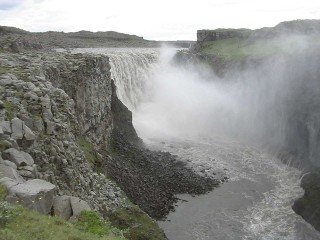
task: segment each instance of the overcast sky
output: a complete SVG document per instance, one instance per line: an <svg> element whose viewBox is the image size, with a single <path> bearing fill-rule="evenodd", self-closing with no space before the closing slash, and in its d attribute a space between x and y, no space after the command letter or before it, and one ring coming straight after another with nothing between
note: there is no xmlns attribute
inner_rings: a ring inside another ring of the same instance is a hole
<svg viewBox="0 0 320 240"><path fill-rule="evenodd" d="M297 19L320 19L320 0L293 0L289 1L275 0L196 0L159 0L155 1L149 0L0 0L0 25L13 26L30 31L63 31L67 32L83 30L98 31L107 31L112 30L142 36L146 39L163 40L196 40L196 30L201 29L230 28L238 28L242 27L254 29L266 26L273 26L282 21Z"/></svg>

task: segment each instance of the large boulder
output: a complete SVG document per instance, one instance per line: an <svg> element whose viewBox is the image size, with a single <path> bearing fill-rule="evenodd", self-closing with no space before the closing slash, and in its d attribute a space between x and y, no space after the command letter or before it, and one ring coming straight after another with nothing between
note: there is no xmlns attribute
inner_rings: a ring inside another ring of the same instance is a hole
<svg viewBox="0 0 320 240"><path fill-rule="evenodd" d="M60 217L66 220L69 220L72 215L72 210L70 200L70 196L62 195L64 196L56 196L53 203L54 213L55 215Z"/></svg>
<svg viewBox="0 0 320 240"><path fill-rule="evenodd" d="M18 167L23 166L32 166L34 163L34 161L30 154L27 153L13 148L9 148L11 149L8 149L2 153L2 157L5 159L7 159L15 163Z"/></svg>
<svg viewBox="0 0 320 240"><path fill-rule="evenodd" d="M76 197L63 195L64 196L58 196L54 198L53 208L54 210L54 214L57 216L61 217L66 220L75 221L77 220L79 216L82 211L87 211L91 210L91 208L86 201L80 199L80 198Z"/></svg>
<svg viewBox="0 0 320 240"><path fill-rule="evenodd" d="M87 202L77 197L70 197L70 201L73 215L72 214L72 218L78 218L81 212L84 211L90 211L91 209Z"/></svg>
<svg viewBox="0 0 320 240"><path fill-rule="evenodd" d="M6 198L7 201L14 204L19 204L23 206L37 211L44 214L48 214L52 212L51 211L53 204L53 199L56 192L56 186L46 181L39 179L35 179L27 181L23 183L18 183L20 182L7 178L1 178L0 182L7 187L8 191L8 195Z"/></svg>

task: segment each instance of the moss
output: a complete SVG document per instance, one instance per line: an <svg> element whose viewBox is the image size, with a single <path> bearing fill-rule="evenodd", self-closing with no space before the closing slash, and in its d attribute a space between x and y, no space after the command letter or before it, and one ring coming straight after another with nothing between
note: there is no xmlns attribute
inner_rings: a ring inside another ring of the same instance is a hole
<svg viewBox="0 0 320 240"><path fill-rule="evenodd" d="M5 200L5 199L7 195L7 188L4 186L0 184L0 202Z"/></svg>
<svg viewBox="0 0 320 240"><path fill-rule="evenodd" d="M0 150L1 152L7 150L5 149L9 149L11 146L11 144L9 142L2 140L0 142Z"/></svg>
<svg viewBox="0 0 320 240"><path fill-rule="evenodd" d="M10 68L6 67L0 67L0 74L4 74L10 72Z"/></svg>
<svg viewBox="0 0 320 240"><path fill-rule="evenodd" d="M81 137L79 141L79 144L84 153L85 157L86 157L87 161L93 165L96 165L101 163L102 159L98 156L97 152L94 147L85 137Z"/></svg>
<svg viewBox="0 0 320 240"><path fill-rule="evenodd" d="M9 101L5 100L3 101L4 103L4 107L6 111L6 115L7 119L11 120L12 119L14 118L18 109L16 105Z"/></svg>
<svg viewBox="0 0 320 240"><path fill-rule="evenodd" d="M24 94L24 91L22 90L18 90L20 91L15 92L15 96L18 98L23 98Z"/></svg>
<svg viewBox="0 0 320 240"><path fill-rule="evenodd" d="M35 240L41 240L45 239L50 240L100 240L104 239L115 240L126 239L120 236L115 236L112 231L112 228L106 229L106 233L101 236L85 231L85 229L78 229L76 225L67 222L60 218L44 215L37 212L33 211L20 207L14 207L14 214L8 220L5 226L0 229L0 239L26 240L30 239Z"/></svg>
<svg viewBox="0 0 320 240"><path fill-rule="evenodd" d="M110 220L113 225L120 229L127 229L124 235L127 238L131 240L157 240L166 239L166 238L163 232L155 222L145 213L136 206L132 206L132 207L120 209L112 213L109 217Z"/></svg>

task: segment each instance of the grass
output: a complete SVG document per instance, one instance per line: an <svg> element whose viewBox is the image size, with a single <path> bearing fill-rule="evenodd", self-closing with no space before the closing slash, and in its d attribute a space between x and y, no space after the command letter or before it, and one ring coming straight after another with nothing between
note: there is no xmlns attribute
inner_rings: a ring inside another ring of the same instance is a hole
<svg viewBox="0 0 320 240"><path fill-rule="evenodd" d="M113 240L118 240L125 239L124 237L114 234L110 225L105 225L106 227L102 234L98 234L92 230L97 223L89 223L86 221L92 220L93 217L82 220L83 225L87 224L90 228L79 229L78 226L65 221L61 218L43 215L37 212L20 207L14 207L12 215L4 227L0 229L0 240L30 240L28 239L37 240L100 240L104 239Z"/></svg>
<svg viewBox="0 0 320 240"><path fill-rule="evenodd" d="M4 186L0 184L0 202L4 201L7 195L7 188Z"/></svg>
<svg viewBox="0 0 320 240"><path fill-rule="evenodd" d="M124 235L127 239L134 240L162 240L166 239L166 238L163 232L151 218L136 206L120 209L112 213L109 217L110 220L113 225L120 229L126 229Z"/></svg>
<svg viewBox="0 0 320 240"><path fill-rule="evenodd" d="M96 165L100 163L101 163L102 159L98 156L97 152L92 144L84 137L80 137L79 142L79 144L84 153L85 157L89 163L93 164L91 165Z"/></svg>
<svg viewBox="0 0 320 240"><path fill-rule="evenodd" d="M200 49L200 53L218 56L225 60L240 60L246 58L254 58L259 59L264 58L270 56L282 54L288 54L303 50L307 47L319 45L319 36L305 37L294 37L281 37L269 39L259 39L237 38L232 38L208 42L204 43Z"/></svg>

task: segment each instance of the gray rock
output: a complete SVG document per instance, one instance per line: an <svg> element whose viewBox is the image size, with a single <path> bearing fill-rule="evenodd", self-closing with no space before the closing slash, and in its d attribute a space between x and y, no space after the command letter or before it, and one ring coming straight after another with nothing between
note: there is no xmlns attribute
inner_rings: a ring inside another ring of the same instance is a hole
<svg viewBox="0 0 320 240"><path fill-rule="evenodd" d="M53 204L54 214L66 220L69 220L72 215L72 211L70 199L70 196L62 195L64 196L56 196L54 199Z"/></svg>
<svg viewBox="0 0 320 240"><path fill-rule="evenodd" d="M23 183L19 183L15 185L12 184L12 181L8 183L3 180L3 183L8 189L9 194L6 198L7 201L14 204L18 203L25 207L35 210L41 213L46 214L50 213L53 205L53 200L56 190L56 186L46 181L39 179L34 179Z"/></svg>
<svg viewBox="0 0 320 240"><path fill-rule="evenodd" d="M3 130L4 134L10 135L12 132L11 127L11 123L8 121L4 121L0 122L0 124L1 128L2 126L2 132Z"/></svg>
<svg viewBox="0 0 320 240"><path fill-rule="evenodd" d="M90 211L91 209L91 208L86 201L79 199L81 198L75 197L70 197L70 201L72 210L73 213L72 218L78 218L81 212L84 211Z"/></svg>
<svg viewBox="0 0 320 240"><path fill-rule="evenodd" d="M23 137L23 124L22 120L19 119L19 118L15 118L11 120L12 133L11 137L14 139L22 139Z"/></svg>
<svg viewBox="0 0 320 240"><path fill-rule="evenodd" d="M26 140L31 141L35 140L36 136L28 126L26 126L22 120L18 118L14 118L11 122L12 133L11 137L14 139L21 139L25 138Z"/></svg>
<svg viewBox="0 0 320 240"><path fill-rule="evenodd" d="M22 151L19 151L13 148L9 148L11 149L8 149L2 153L3 158L7 159L15 163L18 167L23 166L31 166L34 164L34 160L33 159L29 154Z"/></svg>
<svg viewBox="0 0 320 240"><path fill-rule="evenodd" d="M24 138L29 141L32 141L36 139L36 135L33 133L31 129L24 124L23 127L24 125Z"/></svg>
<svg viewBox="0 0 320 240"><path fill-rule="evenodd" d="M4 107L4 102L0 100L0 109L3 109Z"/></svg>
<svg viewBox="0 0 320 240"><path fill-rule="evenodd" d="M25 181L19 174L15 169L9 166L4 164L0 164L0 178L2 178L6 177L14 180L20 183L26 182Z"/></svg>
<svg viewBox="0 0 320 240"><path fill-rule="evenodd" d="M17 167L15 163L7 160L3 160L3 164L8 166L16 170L17 170Z"/></svg>

